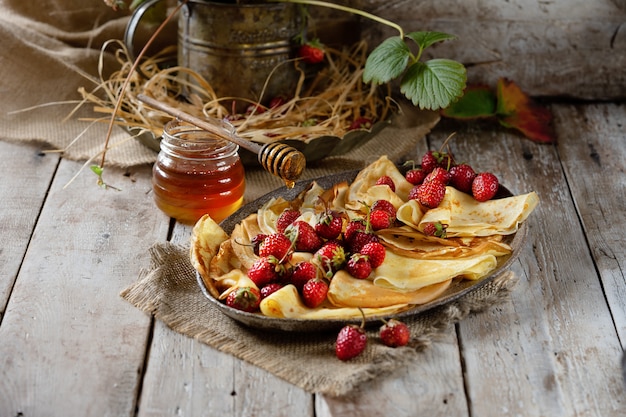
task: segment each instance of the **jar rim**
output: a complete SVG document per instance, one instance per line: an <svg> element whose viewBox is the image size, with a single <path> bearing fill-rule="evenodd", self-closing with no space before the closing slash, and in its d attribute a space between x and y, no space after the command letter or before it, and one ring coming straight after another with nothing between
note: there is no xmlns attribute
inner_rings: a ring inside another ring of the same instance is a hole
<svg viewBox="0 0 626 417"><path fill-rule="evenodd" d="M161 141L161 149L169 153L176 153L178 157L182 157L181 151L190 158L206 157L207 158L215 158L226 157L237 153L239 149L239 145L224 138L224 137L202 129L196 126L178 119L175 119L165 124ZM216 119L210 119L208 122L214 125L216 129L223 131L223 136L227 137L234 135L235 130L233 125L225 121L221 121Z"/></svg>

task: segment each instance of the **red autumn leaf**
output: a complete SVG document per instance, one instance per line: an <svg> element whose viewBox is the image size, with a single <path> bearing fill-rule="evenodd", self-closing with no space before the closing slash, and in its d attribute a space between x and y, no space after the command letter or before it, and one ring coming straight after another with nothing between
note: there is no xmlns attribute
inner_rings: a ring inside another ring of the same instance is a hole
<svg viewBox="0 0 626 417"><path fill-rule="evenodd" d="M537 104L530 98L513 82L502 77L498 82L497 91L498 103L496 113L501 124L506 127L517 129L530 139L536 142L547 143L552 143L556 140L551 126L552 118L552 114L550 110Z"/></svg>

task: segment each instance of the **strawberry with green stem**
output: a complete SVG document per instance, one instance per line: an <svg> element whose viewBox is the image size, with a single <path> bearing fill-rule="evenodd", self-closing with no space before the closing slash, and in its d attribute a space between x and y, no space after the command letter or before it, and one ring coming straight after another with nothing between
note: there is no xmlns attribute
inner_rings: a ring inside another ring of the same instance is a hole
<svg viewBox="0 0 626 417"><path fill-rule="evenodd" d="M362 317L362 322L360 326L354 325L347 325L342 328L338 334L335 346L335 351L337 358L343 361L347 361L360 355L365 349L367 345L367 335L364 329L365 325L365 316L362 310L360 309Z"/></svg>

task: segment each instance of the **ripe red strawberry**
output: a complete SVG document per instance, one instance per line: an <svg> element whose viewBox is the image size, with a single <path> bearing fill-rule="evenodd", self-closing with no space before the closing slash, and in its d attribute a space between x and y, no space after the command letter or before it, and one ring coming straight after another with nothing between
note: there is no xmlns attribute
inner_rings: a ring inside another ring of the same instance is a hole
<svg viewBox="0 0 626 417"><path fill-rule="evenodd" d="M491 173L485 172L477 174L472 183L472 194L477 201L482 202L487 201L493 198L498 190L499 184L497 177Z"/></svg>
<svg viewBox="0 0 626 417"><path fill-rule="evenodd" d="M429 173L437 167L441 167L447 170L449 170L452 165L453 167L453 161L451 157L448 153L444 152L433 151L429 151L423 155L421 163L421 168L427 173Z"/></svg>
<svg viewBox="0 0 626 417"><path fill-rule="evenodd" d="M444 238L446 237L446 231L447 225L445 225L440 222L432 223L434 222L428 222L430 223L426 223L423 230L424 234L437 237Z"/></svg>
<svg viewBox="0 0 626 417"><path fill-rule="evenodd" d="M344 232L344 240L347 242L351 241L356 231L365 231L366 228L365 221L361 219L356 219L354 220L353 220L348 223Z"/></svg>
<svg viewBox="0 0 626 417"><path fill-rule="evenodd" d="M386 254L386 249L381 243L377 242L369 242L363 246L360 252L362 255L366 256L372 268L376 268L382 264L385 258Z"/></svg>
<svg viewBox="0 0 626 417"><path fill-rule="evenodd" d="M283 287L283 285L278 283L269 283L261 288L260 292L261 296L261 300L262 300L277 291Z"/></svg>
<svg viewBox="0 0 626 417"><path fill-rule="evenodd" d="M314 278L305 283L302 290L302 297L304 302L307 307L312 308L316 308L325 301L328 291L329 287L325 280L318 278Z"/></svg>
<svg viewBox="0 0 626 417"><path fill-rule="evenodd" d="M425 178L423 182L427 182L434 181L434 180L439 181L444 184L448 184L450 180L450 174L448 171L441 167L436 167Z"/></svg>
<svg viewBox="0 0 626 417"><path fill-rule="evenodd" d="M367 336L363 328L355 325L347 325L342 328L338 334L335 347L336 357L342 361L346 361L358 356L364 351L367 345Z"/></svg>
<svg viewBox="0 0 626 417"><path fill-rule="evenodd" d="M325 54L321 44L316 40L305 43L299 48L298 52L298 56L302 58L305 63L310 64L316 64L321 62L324 60Z"/></svg>
<svg viewBox="0 0 626 417"><path fill-rule="evenodd" d="M346 262L345 248L338 242L336 241L329 241L324 243L321 248L317 250L313 257L313 258L320 266L326 277L331 278L335 272L342 268Z"/></svg>
<svg viewBox="0 0 626 417"><path fill-rule="evenodd" d="M395 319L390 319L381 326L380 331L380 338L383 344L390 347L398 347L407 345L410 339L410 330L406 324Z"/></svg>
<svg viewBox="0 0 626 417"><path fill-rule="evenodd" d="M259 248L259 256L264 257L274 256L281 263L287 262L291 257L293 250L293 245L287 236L282 233L275 233L265 237Z"/></svg>
<svg viewBox="0 0 626 417"><path fill-rule="evenodd" d="M315 228L316 233L321 237L327 239L335 239L341 234L343 227L343 216L336 211L332 210L328 210L321 213L318 218Z"/></svg>
<svg viewBox="0 0 626 417"><path fill-rule="evenodd" d="M273 109L282 105L286 103L286 101L284 97L280 96L275 96L277 97L272 98L269 103L269 108L272 109Z"/></svg>
<svg viewBox="0 0 626 417"><path fill-rule="evenodd" d="M285 230L285 234L295 243L295 247L297 251L306 252L314 252L321 247L322 241L313 227L308 223L302 220L298 220L294 222Z"/></svg>
<svg viewBox="0 0 626 417"><path fill-rule="evenodd" d="M421 169L427 174L431 172L435 169L434 168L438 166L438 162L436 157L433 155L433 151L428 151L427 153L423 155L421 162Z"/></svg>
<svg viewBox="0 0 626 417"><path fill-rule="evenodd" d="M377 236L373 233L365 231L356 231L352 236L350 240L347 242L350 253L359 253L364 245L370 242L378 242L379 240Z"/></svg>
<svg viewBox="0 0 626 417"><path fill-rule="evenodd" d="M261 299L261 295L259 290L253 287L239 287L229 293L226 299L226 305L236 309L248 312L253 312L258 310Z"/></svg>
<svg viewBox="0 0 626 417"><path fill-rule="evenodd" d="M367 129L368 130L372 128L372 123L371 119L363 117L361 117L356 119L350 124L349 130L363 129Z"/></svg>
<svg viewBox="0 0 626 417"><path fill-rule="evenodd" d="M354 253L347 262L346 267L346 271L355 278L360 279L365 279L369 276L372 271L372 266L369 261L367 256L365 256L359 253Z"/></svg>
<svg viewBox="0 0 626 417"><path fill-rule="evenodd" d="M452 167L449 172L450 172L450 185L451 185L458 190L467 193L471 193L472 183L476 175L476 174L472 167L466 164L461 164Z"/></svg>
<svg viewBox="0 0 626 417"><path fill-rule="evenodd" d="M420 203L424 206L428 208L434 208L438 207L444 198L446 190L446 186L442 183L438 181L434 180L429 182L425 182L421 185L415 186L415 196ZM412 198L413 194L411 191L408 198Z"/></svg>
<svg viewBox="0 0 626 417"><path fill-rule="evenodd" d="M422 183L427 175L426 171L420 168L416 168L414 169L410 169L410 170L406 172L405 177L408 182L414 185L418 185Z"/></svg>
<svg viewBox="0 0 626 417"><path fill-rule="evenodd" d="M385 185L389 186L392 191L395 192L396 188L392 178L386 175L379 177L375 184L376 185Z"/></svg>
<svg viewBox="0 0 626 417"><path fill-rule="evenodd" d="M317 276L318 272L318 268L312 263L307 261L302 261L295 265L292 273L290 279L290 281L301 293L304 286L309 280L313 279Z"/></svg>
<svg viewBox="0 0 626 417"><path fill-rule="evenodd" d="M268 257L261 257L256 260L247 272L248 277L260 288L269 283L276 280L279 276L277 269L279 265L278 259L272 256Z"/></svg>
<svg viewBox="0 0 626 417"><path fill-rule="evenodd" d="M285 209L278 218L276 224L276 231L283 234L287 227L293 223L301 214L298 210L290 209Z"/></svg>
<svg viewBox="0 0 626 417"><path fill-rule="evenodd" d="M383 210L390 214L394 219L395 219L397 212L397 211L394 205L390 202L386 200L377 200L372 204L371 209L372 211L379 210Z"/></svg>
<svg viewBox="0 0 626 417"><path fill-rule="evenodd" d="M259 256L259 252L260 246L265 238L268 236L265 234L260 233L256 235L256 236L252 238L251 243L253 247L254 254L258 256Z"/></svg>
<svg viewBox="0 0 626 417"><path fill-rule="evenodd" d="M380 210L374 210L370 212L370 223L373 230L375 231L388 228L392 226L394 221L395 221L395 217L392 217L387 211L379 209Z"/></svg>

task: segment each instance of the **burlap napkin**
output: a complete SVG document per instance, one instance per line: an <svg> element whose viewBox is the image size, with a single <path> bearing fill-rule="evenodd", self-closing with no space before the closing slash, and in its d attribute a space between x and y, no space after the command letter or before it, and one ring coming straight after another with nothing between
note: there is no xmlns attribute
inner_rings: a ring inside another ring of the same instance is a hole
<svg viewBox="0 0 626 417"><path fill-rule="evenodd" d="M368 346L362 355L347 362L341 362L335 357L334 348L337 332L301 333L273 332L249 328L225 316L205 298L197 283L194 270L188 258L188 248L168 243L160 243L153 246L150 251L152 264L148 270L143 271L137 282L122 291L121 296L140 309L153 315L174 330L259 367L305 390L335 396L345 395L358 385L374 378L390 374L410 361L417 360L418 352L430 346L439 334L470 314L498 304L507 298L518 278L511 272L505 272L486 285L456 301L405 321L411 329L412 340L409 346L400 348L388 348L377 340L378 327L368 329Z"/></svg>

